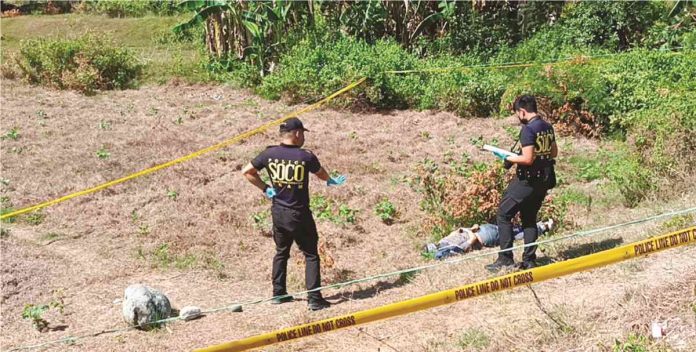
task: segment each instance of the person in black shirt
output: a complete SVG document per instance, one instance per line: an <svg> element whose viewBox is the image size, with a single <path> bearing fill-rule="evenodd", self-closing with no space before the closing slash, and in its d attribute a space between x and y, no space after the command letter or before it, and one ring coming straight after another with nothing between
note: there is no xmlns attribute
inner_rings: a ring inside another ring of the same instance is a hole
<svg viewBox="0 0 696 352"><path fill-rule="evenodd" d="M501 250L510 249L513 244L512 224L511 220L519 212L521 216L525 245L537 241L538 233L536 225L538 212L546 195L548 190L554 187L556 183L554 167L556 157L558 153L553 127L537 114L536 100L533 96L523 95L514 102L514 111L522 125L520 135L521 155L507 156L501 153L493 152L496 156L505 161L507 167L516 164L516 178L507 188L500 202L497 217ZM485 267L489 270L494 271L514 265L513 255L512 251L500 252L496 261ZM529 246L524 249L521 269L528 269L536 266L536 246Z"/></svg>
<svg viewBox="0 0 696 352"><path fill-rule="evenodd" d="M316 226L310 209L309 186L309 173L313 173L320 179L327 182L327 186L337 186L345 183L345 176L331 177L321 165L318 159L311 151L301 148L305 142L304 132L308 131L298 118L291 118L280 124L281 144L277 146L270 146L243 168L242 172L248 181L263 191L266 197L270 198L272 202L271 212L273 223L273 236L276 247L276 253L273 260L272 278L274 298L271 303L278 304L293 301L293 296L288 296L286 286L287 263L293 241L296 243L305 256L305 268L306 290L312 290L320 287L320 260L318 252L318 236ZM319 310L329 307L330 303L323 298L320 291L308 292L308 302L310 310ZM266 169L272 185L267 184L260 178L259 171Z"/></svg>

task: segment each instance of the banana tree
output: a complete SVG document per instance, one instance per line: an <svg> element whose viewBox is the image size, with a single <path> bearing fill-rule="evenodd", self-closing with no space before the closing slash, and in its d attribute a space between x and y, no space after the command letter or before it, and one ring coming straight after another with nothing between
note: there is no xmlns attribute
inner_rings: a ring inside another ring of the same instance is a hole
<svg viewBox="0 0 696 352"><path fill-rule="evenodd" d="M206 45L211 56L221 59L227 59L231 57L242 60L247 60L256 65L262 76L273 67L279 50L283 47L287 39L287 32L299 24L312 24L312 2L300 2L279 0L251 2L239 0L231 1L189 0L178 3L181 7L194 12L194 16L189 20L174 27L174 32L181 32L200 25L205 25Z"/></svg>

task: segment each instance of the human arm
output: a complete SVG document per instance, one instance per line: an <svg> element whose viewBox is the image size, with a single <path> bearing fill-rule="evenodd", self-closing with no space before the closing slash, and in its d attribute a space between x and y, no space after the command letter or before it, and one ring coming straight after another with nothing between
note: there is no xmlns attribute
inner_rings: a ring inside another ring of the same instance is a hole
<svg viewBox="0 0 696 352"><path fill-rule="evenodd" d="M508 156L504 160L517 164L525 166L529 166L533 164L534 158L534 145L529 145L531 146L526 146L522 147L522 155Z"/></svg>
<svg viewBox="0 0 696 352"><path fill-rule="evenodd" d="M557 157L558 153L558 148L556 142L554 141L552 145L551 153L551 157L555 159Z"/></svg>
<svg viewBox="0 0 696 352"><path fill-rule="evenodd" d="M259 174L257 169L251 164L253 163L249 163L241 170L246 179L252 184L264 192L265 195L269 198L273 198L277 193L275 189L271 185L267 185L261 178Z"/></svg>
<svg viewBox="0 0 696 352"><path fill-rule="evenodd" d="M314 173L316 177L317 177L323 181L328 181L330 178L330 176L326 170L322 167L320 167L318 171L315 173Z"/></svg>
<svg viewBox="0 0 696 352"><path fill-rule="evenodd" d="M246 179L252 184L261 190L264 191L268 186L261 178L259 174L257 169L250 163L249 163L243 167L242 172Z"/></svg>
<svg viewBox="0 0 696 352"><path fill-rule="evenodd" d="M327 171L322 167L320 167L319 171L315 173L316 176L327 183L327 186L339 186L346 182L346 178L344 175L340 175L335 177L331 177Z"/></svg>

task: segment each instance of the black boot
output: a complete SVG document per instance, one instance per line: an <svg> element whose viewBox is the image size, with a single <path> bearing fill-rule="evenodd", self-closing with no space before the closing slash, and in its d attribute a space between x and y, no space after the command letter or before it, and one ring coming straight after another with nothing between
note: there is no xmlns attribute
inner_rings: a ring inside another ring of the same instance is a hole
<svg viewBox="0 0 696 352"><path fill-rule="evenodd" d="M519 265L519 269L524 270L530 269L534 268L538 266L535 260L531 259L527 260L525 260Z"/></svg>
<svg viewBox="0 0 696 352"><path fill-rule="evenodd" d="M485 266L486 269L491 272L497 272L501 270L501 269L514 267L514 260L504 256L499 256L497 260L493 263Z"/></svg>
<svg viewBox="0 0 696 352"><path fill-rule="evenodd" d="M287 295L279 295L273 298L270 303L274 305L286 303L291 302L295 301L294 300L293 296L290 296L286 294Z"/></svg>
<svg viewBox="0 0 696 352"><path fill-rule="evenodd" d="M308 304L308 308L313 311L323 310L321 309L329 308L331 303L320 297L318 298L309 298Z"/></svg>

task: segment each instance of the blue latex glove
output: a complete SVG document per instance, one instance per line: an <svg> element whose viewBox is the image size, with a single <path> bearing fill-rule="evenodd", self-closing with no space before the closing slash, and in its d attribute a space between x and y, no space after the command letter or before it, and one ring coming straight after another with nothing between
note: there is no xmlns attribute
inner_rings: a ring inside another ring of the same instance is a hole
<svg viewBox="0 0 696 352"><path fill-rule="evenodd" d="M342 175L340 175L338 176L329 178L329 180L327 180L327 186L339 186L344 184L346 180L346 176Z"/></svg>
<svg viewBox="0 0 696 352"><path fill-rule="evenodd" d="M499 152L495 152L494 150L493 154L497 157L504 161L505 161L507 157L508 156Z"/></svg>
<svg viewBox="0 0 696 352"><path fill-rule="evenodd" d="M265 196L270 199L272 199L277 195L277 191L273 187L269 186L267 186L264 192Z"/></svg>

